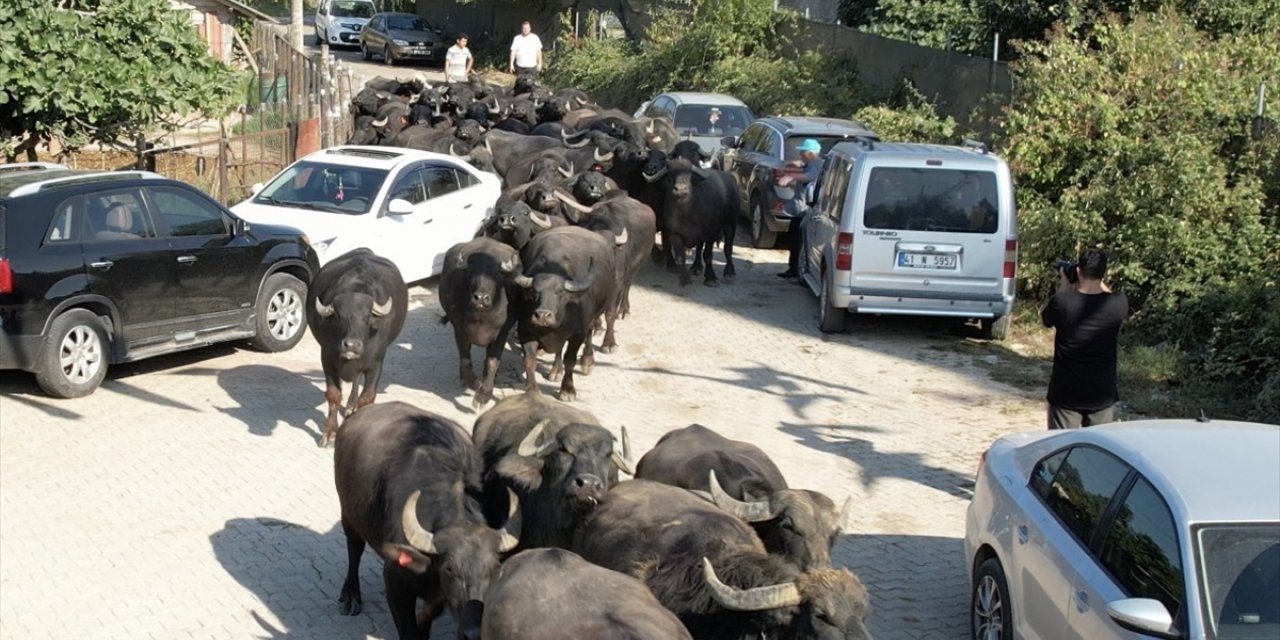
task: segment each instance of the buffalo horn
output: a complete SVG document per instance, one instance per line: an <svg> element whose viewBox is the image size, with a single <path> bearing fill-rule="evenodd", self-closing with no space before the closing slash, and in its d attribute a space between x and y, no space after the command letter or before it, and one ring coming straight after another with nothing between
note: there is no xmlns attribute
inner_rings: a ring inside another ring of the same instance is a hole
<svg viewBox="0 0 1280 640"><path fill-rule="evenodd" d="M837 524L839 530L843 531L849 526L848 522L851 515L853 501L853 497L849 496L843 504L839 516Z"/></svg>
<svg viewBox="0 0 1280 640"><path fill-rule="evenodd" d="M792 582L747 589L737 589L721 582L709 560L703 556L702 560L704 580L712 596L719 604L727 609L737 611L761 611L795 606L801 603L803 599L797 586Z"/></svg>
<svg viewBox="0 0 1280 640"><path fill-rule="evenodd" d="M392 300L390 297L383 303L379 304L375 303L372 307L372 315L376 317L383 317L390 313L392 309Z"/></svg>
<svg viewBox="0 0 1280 640"><path fill-rule="evenodd" d="M695 165L690 169L701 178L707 178L709 174L707 170Z"/></svg>
<svg viewBox="0 0 1280 640"><path fill-rule="evenodd" d="M555 438L548 438L547 442L538 445L539 439L545 431L546 426L550 423L549 419L540 420L520 443L517 449L517 454L521 456L530 457L540 457L549 452L556 442Z"/></svg>
<svg viewBox="0 0 1280 640"><path fill-rule="evenodd" d="M508 487L509 512L508 517L500 531L499 553L505 553L514 549L519 543L522 526L518 496Z"/></svg>
<svg viewBox="0 0 1280 640"><path fill-rule="evenodd" d="M580 293L589 289L593 282L595 275L595 271L594 266L590 266L587 275L581 281L577 280L566 280L564 284L564 291L571 293Z"/></svg>
<svg viewBox="0 0 1280 640"><path fill-rule="evenodd" d="M573 176L573 172L563 167L557 167L558 171L566 178L570 178Z"/></svg>
<svg viewBox="0 0 1280 640"><path fill-rule="evenodd" d="M323 305L317 295L315 302L315 311L322 317L330 317L336 311L332 305Z"/></svg>
<svg viewBox="0 0 1280 640"><path fill-rule="evenodd" d="M485 143L484 145L487 151L491 154L493 153L490 143L490 142L486 137Z"/></svg>
<svg viewBox="0 0 1280 640"><path fill-rule="evenodd" d="M432 555L436 553L433 541L433 534L423 528L417 516L416 509L421 491L416 489L410 495L404 506L402 513L402 528L408 542L412 547L425 554Z"/></svg>
<svg viewBox="0 0 1280 640"><path fill-rule="evenodd" d="M440 98L437 96L435 100L434 115L438 117L443 115L441 110L440 103Z"/></svg>
<svg viewBox="0 0 1280 640"><path fill-rule="evenodd" d="M521 274L514 277L513 280L514 283L519 286L526 289L531 288L533 284L533 279L527 275Z"/></svg>
<svg viewBox="0 0 1280 640"><path fill-rule="evenodd" d="M450 155L456 157L463 158L467 157L467 154L460 154L455 151L454 148L455 143L451 142L450 141L449 150Z"/></svg>
<svg viewBox="0 0 1280 640"><path fill-rule="evenodd" d="M628 240L628 232L626 228L623 228L621 232L615 236L615 240L614 242L615 246L622 246L626 244Z"/></svg>
<svg viewBox="0 0 1280 640"><path fill-rule="evenodd" d="M667 168L665 167L661 171L657 173L652 175L641 172L646 182L651 183L655 182L662 178L667 172Z"/></svg>
<svg viewBox="0 0 1280 640"><path fill-rule="evenodd" d="M709 470L709 489L717 506L722 510L747 522L759 522L769 520L777 516L777 512L771 508L770 500L753 501L747 502L738 500L728 495L724 490L716 477L715 470Z"/></svg>
<svg viewBox="0 0 1280 640"><path fill-rule="evenodd" d="M606 162L611 161L614 153L610 152L602 156L599 152L599 148L593 149L593 156L596 162Z"/></svg>
<svg viewBox="0 0 1280 640"><path fill-rule="evenodd" d="M467 267L467 262L466 258L463 253L459 252L456 257L455 267L459 270L465 270Z"/></svg>
<svg viewBox="0 0 1280 640"><path fill-rule="evenodd" d="M571 195L556 189L554 192L555 197L563 202L570 207L581 213L590 213L593 209L578 202Z"/></svg>
<svg viewBox="0 0 1280 640"><path fill-rule="evenodd" d="M588 104L586 100L580 97L575 98L575 99L578 103L580 108Z"/></svg>
<svg viewBox="0 0 1280 640"><path fill-rule="evenodd" d="M535 210L530 210L529 217L533 224L543 229L549 229L552 225L551 220L545 215Z"/></svg>
<svg viewBox="0 0 1280 640"><path fill-rule="evenodd" d="M623 473L634 476L634 471L631 464L631 450L629 438L626 428L622 425L621 430L622 453L613 452L611 456L612 461L618 468Z"/></svg>
<svg viewBox="0 0 1280 640"><path fill-rule="evenodd" d="M500 270L505 274L509 274L515 270L518 263L518 258L514 255L499 264Z"/></svg>
<svg viewBox="0 0 1280 640"><path fill-rule="evenodd" d="M650 120L646 126L645 133L650 135L654 134L655 130L655 124L654 120L650 119Z"/></svg>
<svg viewBox="0 0 1280 640"><path fill-rule="evenodd" d="M371 125L376 128L382 128L386 126L388 122L388 117L384 116L383 118L376 120L372 121Z"/></svg>

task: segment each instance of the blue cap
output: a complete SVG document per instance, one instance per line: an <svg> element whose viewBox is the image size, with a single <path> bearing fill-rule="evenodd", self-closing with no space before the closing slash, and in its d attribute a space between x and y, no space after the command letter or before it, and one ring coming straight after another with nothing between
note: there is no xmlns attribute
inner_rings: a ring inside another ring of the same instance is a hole
<svg viewBox="0 0 1280 640"><path fill-rule="evenodd" d="M815 153L821 153L821 146L819 142L814 139L806 139L796 148L802 152L807 151Z"/></svg>

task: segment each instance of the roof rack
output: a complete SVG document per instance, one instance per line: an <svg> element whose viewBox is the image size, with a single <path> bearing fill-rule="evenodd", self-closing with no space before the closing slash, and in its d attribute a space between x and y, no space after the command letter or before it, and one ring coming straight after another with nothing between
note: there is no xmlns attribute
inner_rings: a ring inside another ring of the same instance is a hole
<svg viewBox="0 0 1280 640"><path fill-rule="evenodd" d="M0 165L0 173L9 172L39 170L65 170L70 168L61 164L45 162L24 162L22 163L12 163Z"/></svg>
<svg viewBox="0 0 1280 640"><path fill-rule="evenodd" d="M963 147L979 151L984 155L989 154L990 150L987 144L978 140L968 139L964 139L962 143Z"/></svg>
<svg viewBox="0 0 1280 640"><path fill-rule="evenodd" d="M166 179L161 175L147 171L112 171L81 174L39 181L20 186L9 192L9 197L17 197L39 192L50 187L67 186L77 183L100 181L108 179Z"/></svg>
<svg viewBox="0 0 1280 640"><path fill-rule="evenodd" d="M866 146L868 150L874 150L875 146L874 144L878 139L864 134L854 134L850 136L850 138Z"/></svg>

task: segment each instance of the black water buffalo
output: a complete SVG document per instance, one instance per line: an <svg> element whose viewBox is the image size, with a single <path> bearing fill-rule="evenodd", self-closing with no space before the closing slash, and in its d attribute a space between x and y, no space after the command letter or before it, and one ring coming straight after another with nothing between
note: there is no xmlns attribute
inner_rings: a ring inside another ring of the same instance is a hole
<svg viewBox="0 0 1280 640"><path fill-rule="evenodd" d="M627 239L617 262L616 273L619 287L617 315L624 317L629 313L629 290L638 271L648 259L653 248L656 234L656 218L651 208L638 200L619 192L591 207L583 207L570 198L560 197L569 208L577 209L581 214L579 224L584 228L597 231L608 231L615 237L625 234ZM609 354L617 347L611 332L607 332L601 350Z"/></svg>
<svg viewBox="0 0 1280 640"><path fill-rule="evenodd" d="M508 335L518 318L514 304L520 295L510 277L520 268L517 249L492 239L483 237L455 245L446 252L438 289L438 297L445 314L442 322L452 323L460 361L460 377L463 387L475 391L472 407L479 408L492 399L494 379ZM485 347L485 360L482 380L476 379L471 356L471 345Z"/></svg>
<svg viewBox="0 0 1280 640"><path fill-rule="evenodd" d="M839 514L830 498L818 492L790 489L778 468L762 449L750 443L729 439L701 425L692 425L666 433L638 463L636 477L694 490L708 491L718 506L752 524L769 552L787 557L805 570L831 567L830 551L848 517L852 498L847 500Z"/></svg>
<svg viewBox="0 0 1280 640"><path fill-rule="evenodd" d="M527 393L503 399L477 419L473 429L473 441L483 466L484 511L492 526L496 526L510 511L508 488L519 497L522 521L521 548L548 546L568 548L574 528L618 481L618 471L631 474L630 447L625 428L622 432L622 453L614 449L614 438L592 414L539 394Z"/></svg>
<svg viewBox="0 0 1280 640"><path fill-rule="evenodd" d="M454 135L457 139L470 145L478 143L485 132L485 129L479 121L468 118L460 121L457 125L454 131Z"/></svg>
<svg viewBox="0 0 1280 640"><path fill-rule="evenodd" d="M352 384L350 398L344 410L344 417L374 402L387 348L400 332L406 317L408 302L407 288L397 267L390 261L362 248L336 258L320 269L308 291L307 320L309 328L319 344L326 385L325 397L328 403L328 413L320 446L325 446L332 441L338 426L338 414L342 399L341 386L344 381Z"/></svg>
<svg viewBox="0 0 1280 640"><path fill-rule="evenodd" d="M482 627L482 639L560 640L570 638L577 640L691 640L689 633L675 616L661 605L641 582L632 577L591 564L574 553L560 549L533 549L521 552L507 560L492 583L486 599Z"/></svg>
<svg viewBox="0 0 1280 640"><path fill-rule="evenodd" d="M682 140L674 146L673 150L670 152L669 157L675 159L683 159L695 164L701 162L711 160L712 154L704 150L697 142L690 140Z"/></svg>
<svg viewBox="0 0 1280 640"><path fill-rule="evenodd" d="M602 172L592 170L579 173L572 177L565 185L578 203L590 207L600 202L619 186Z"/></svg>
<svg viewBox="0 0 1280 640"><path fill-rule="evenodd" d="M666 195L662 213L663 242L664 250L669 242L671 254L680 273L680 285L691 284L690 273L685 264L685 248L694 248L694 274L705 268L704 284L711 286L719 285L712 262L712 252L715 242L722 241L725 258L724 279L728 282L733 282L736 272L732 259L733 243L740 203L740 196L735 179L727 172L711 169L703 169L684 159L669 159L664 169L656 175L645 177L651 180L664 179ZM698 249L703 263L699 265Z"/></svg>
<svg viewBox="0 0 1280 640"><path fill-rule="evenodd" d="M542 150L520 158L512 163L504 175L504 185L513 186L536 180L545 175L550 179L568 178L574 174L574 165L568 157L565 149L557 147Z"/></svg>
<svg viewBox="0 0 1280 640"><path fill-rule="evenodd" d="M505 175L517 161L543 150L563 147L561 141L541 136L527 136L509 132L491 130L483 135L483 146L491 152L493 157L492 162L495 169L499 175Z"/></svg>
<svg viewBox="0 0 1280 640"><path fill-rule="evenodd" d="M493 127L494 130L504 131L526 135L531 135L532 127L528 123L520 119L513 117L507 117L496 123Z"/></svg>
<svg viewBox="0 0 1280 640"><path fill-rule="evenodd" d="M498 204L496 212L484 229L484 235L520 251L537 234L556 225L552 218L531 208L523 201ZM565 220L560 226L568 225Z"/></svg>
<svg viewBox="0 0 1280 640"><path fill-rule="evenodd" d="M659 118L641 117L624 125L624 140L648 149L671 153L680 139L677 131L670 120L666 118Z"/></svg>
<svg viewBox="0 0 1280 640"><path fill-rule="evenodd" d="M363 607L358 568L366 543L383 559L387 603L400 638L427 639L433 619L445 608L458 621L458 638L478 639L482 604L489 581L498 571L501 555L516 547L520 534L520 516L509 516L503 529L496 530L487 526L477 498L481 490L479 469L472 442L465 430L456 423L398 401L361 410L338 435L334 455L335 480L341 509L341 522L347 543L349 567L339 600L342 615L358 615ZM421 616L416 613L418 599L426 602Z"/></svg>
<svg viewBox="0 0 1280 640"><path fill-rule="evenodd" d="M634 576L644 582L661 603L680 618L694 638L719 640L780 639L862 640L871 638L865 624L869 609L868 592L855 575L844 568L803 571L782 557L768 554L758 536L746 523L687 490L645 480L632 480L615 486L575 533L572 550L593 563Z"/></svg>
<svg viewBox="0 0 1280 640"><path fill-rule="evenodd" d="M527 391L540 392L536 377L536 354L539 346L551 353L558 353L565 346L562 371L553 368L547 378L554 381L561 373L563 377L558 397L569 402L576 397L573 376L579 350L585 341L589 348L583 359L583 372L588 375L594 363L589 341L593 325L602 314L606 321L606 342L612 342L618 291L616 272L615 246L626 243L623 237L611 242L599 233L576 227L562 227L548 230L534 236L521 252L525 271L514 280L524 291L524 301L518 324L519 339L523 346Z"/></svg>

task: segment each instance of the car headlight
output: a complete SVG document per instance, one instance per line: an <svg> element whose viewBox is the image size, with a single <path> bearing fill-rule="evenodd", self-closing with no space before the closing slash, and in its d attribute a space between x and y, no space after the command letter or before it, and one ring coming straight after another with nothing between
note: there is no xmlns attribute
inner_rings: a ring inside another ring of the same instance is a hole
<svg viewBox="0 0 1280 640"><path fill-rule="evenodd" d="M358 31L362 29L362 25L355 23L346 23L341 26L352 31Z"/></svg>
<svg viewBox="0 0 1280 640"><path fill-rule="evenodd" d="M392 41L394 45L401 46L407 46L409 42L399 39L393 39Z"/></svg>

